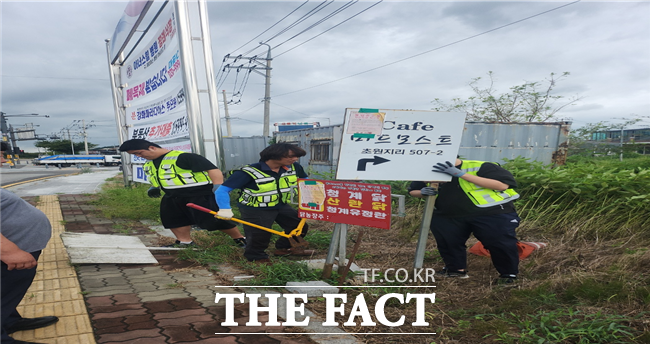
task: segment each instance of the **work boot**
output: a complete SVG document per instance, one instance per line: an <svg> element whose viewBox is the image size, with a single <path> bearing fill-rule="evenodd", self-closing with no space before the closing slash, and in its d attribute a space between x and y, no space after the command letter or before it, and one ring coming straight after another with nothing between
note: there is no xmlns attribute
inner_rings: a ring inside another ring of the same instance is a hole
<svg viewBox="0 0 650 344"><path fill-rule="evenodd" d="M516 283L517 281L517 275L511 274L501 274L494 282L494 284L499 285L512 285Z"/></svg>
<svg viewBox="0 0 650 344"><path fill-rule="evenodd" d="M452 278L456 278L465 279L469 278L468 273L467 275L467 270L460 271L460 270L455 271L451 271L449 270L445 267L444 266L440 274L441 277Z"/></svg>
<svg viewBox="0 0 650 344"><path fill-rule="evenodd" d="M9 334L19 331L31 330L49 326L54 324L59 321L59 318L55 316L43 316L45 317L29 318L23 318L15 322L9 326L4 329Z"/></svg>
<svg viewBox="0 0 650 344"><path fill-rule="evenodd" d="M274 264L269 260L271 259L266 258L264 259L260 259L252 261L250 262L259 265L263 265L270 266Z"/></svg>
<svg viewBox="0 0 650 344"><path fill-rule="evenodd" d="M240 238L234 239L233 240L235 243L235 245L241 248L245 249L246 247L246 238L244 237Z"/></svg>
<svg viewBox="0 0 650 344"><path fill-rule="evenodd" d="M274 255L283 256L293 255L296 256L312 256L315 252L315 250L307 250L301 247L293 247L295 248L277 249L274 251Z"/></svg>

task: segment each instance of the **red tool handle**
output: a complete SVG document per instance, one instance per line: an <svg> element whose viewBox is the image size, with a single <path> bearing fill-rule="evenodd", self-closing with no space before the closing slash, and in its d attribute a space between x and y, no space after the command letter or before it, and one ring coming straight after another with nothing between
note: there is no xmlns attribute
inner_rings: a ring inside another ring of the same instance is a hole
<svg viewBox="0 0 650 344"><path fill-rule="evenodd" d="M197 205L193 203L187 203L186 206L191 207L198 210L208 213L212 214L216 214L218 213L207 208Z"/></svg>

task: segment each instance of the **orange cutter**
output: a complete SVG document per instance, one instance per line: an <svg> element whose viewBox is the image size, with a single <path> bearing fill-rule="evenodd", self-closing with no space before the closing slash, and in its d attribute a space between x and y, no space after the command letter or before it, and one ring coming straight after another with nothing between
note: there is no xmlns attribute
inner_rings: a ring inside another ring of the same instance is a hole
<svg viewBox="0 0 650 344"><path fill-rule="evenodd" d="M229 219L218 216L216 212L201 206L197 205L193 203L187 203L186 206L214 215L216 218L224 220L231 220L239 223L266 231L286 238L288 239L292 247L308 247L308 242L303 239L300 235L302 234L302 229L304 226L306 219L302 218L299 223L298 226L289 233L278 231L258 225L245 221L235 218L231 218Z"/></svg>

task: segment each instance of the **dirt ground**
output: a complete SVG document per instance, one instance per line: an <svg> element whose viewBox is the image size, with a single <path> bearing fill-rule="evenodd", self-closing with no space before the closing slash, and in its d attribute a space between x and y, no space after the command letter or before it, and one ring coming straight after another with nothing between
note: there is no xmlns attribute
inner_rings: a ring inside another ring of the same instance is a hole
<svg viewBox="0 0 650 344"><path fill-rule="evenodd" d="M481 325L481 321L475 321L476 314L497 314L520 310L527 299L519 296L537 288L552 285L556 288L570 279L583 279L598 275L614 266L618 268L633 270L645 275L650 267L650 251L641 247L636 248L642 253L632 256L624 253L635 250L635 241L632 237L628 242L589 242L577 243L566 238L546 238L538 234L539 231L524 228L518 235L520 241L536 241L549 243L547 247L534 251L532 255L521 261L518 283L512 286L495 285L495 279L499 276L488 257L468 254L469 279L436 278L434 282L379 283L361 279L348 279L343 285L364 285L373 287L344 289L349 298L345 308L345 316L335 316L340 324L348 320L356 295L364 293L367 304L377 326L339 326L347 332L353 334L365 343L378 344L392 343L457 344L496 343L497 330L491 322ZM395 221L390 230L356 226L349 226L347 252L349 256L359 231L365 231L354 262L362 269L377 269L383 272L389 269L413 271L420 216ZM430 326L410 326L423 311L417 309L414 300L406 304L388 303L384 309L388 321L397 321L402 314L406 317L404 325L393 327L380 325L373 313L374 305L379 297L388 293L415 293L426 294L435 293L435 302L426 304L424 316ZM423 268L432 268L438 271L444 266L437 252L434 239L429 232ZM613 306L615 314L635 314L645 311L632 301ZM323 300L309 300L309 309L325 319L325 304ZM311 231L332 231L334 224L312 221L309 226ZM637 328L647 330L650 319L645 315L644 320L637 323ZM595 313L602 310L596 307L580 306L587 313ZM325 258L328 250L322 250L313 258ZM468 248L478 241L472 237L467 244ZM643 307L647 313L650 308L647 304ZM356 317L356 323L361 323L361 317ZM612 305L608 305L606 312L611 311ZM476 331L472 331L477 326L484 326Z"/></svg>
<svg viewBox="0 0 650 344"><path fill-rule="evenodd" d="M446 314L452 310L474 308L474 303L479 302L494 289L493 282L498 275L487 257L469 255L469 269L471 278L467 279L437 278L433 281L422 272L420 281L412 282L380 282L381 276L377 276L373 281L369 270L365 278L361 274L355 279L348 278L344 285L352 286L339 291L349 294L344 316L337 315L335 320L341 324L348 321L356 296L361 293L365 294L365 300L376 326L359 326L361 316L354 319L358 326L339 326L347 332L353 334L365 343L377 344L394 343L483 343L483 339L464 336L464 340L446 340L440 335L450 328L454 329L458 327L458 321ZM417 228L405 230L403 220L399 220L388 230L369 227L349 226L348 233L347 254L350 255L360 230L364 233L354 261L361 269L374 269L378 272L406 270L396 276L387 276L393 280L404 280L406 271L412 276L418 234ZM389 321L396 322L402 315L406 318L403 325L394 327L384 326L376 319L373 312L378 298L389 293L396 293L404 295L408 293L421 294L435 294L435 303L427 302L423 313L417 308L415 300L401 305L394 299L387 304L384 312ZM423 268L439 270L444 266L437 252L432 235L429 235ZM325 302L321 299L309 300L309 309L325 319ZM315 221L310 221L310 231L332 231L334 224ZM430 326L410 326L417 318L418 312ZM320 250L314 258L326 259L327 250ZM507 293L509 288L498 287L502 292ZM475 243L475 238L468 241L468 247ZM365 287L352 288L356 285Z"/></svg>

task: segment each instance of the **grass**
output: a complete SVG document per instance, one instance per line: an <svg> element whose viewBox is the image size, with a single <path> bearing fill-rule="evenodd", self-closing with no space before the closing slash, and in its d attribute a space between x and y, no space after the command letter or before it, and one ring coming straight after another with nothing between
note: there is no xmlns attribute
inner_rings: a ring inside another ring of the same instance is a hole
<svg viewBox="0 0 650 344"><path fill-rule="evenodd" d="M101 210L103 216L109 219L113 219L118 218L138 221L146 219L159 221L159 207L160 199L153 199L148 197L146 193L148 185L137 183L132 187L123 187L121 175L113 178L109 178L103 187L98 199L92 202L92 204L98 205Z"/></svg>
<svg viewBox="0 0 650 344"><path fill-rule="evenodd" d="M436 334L435 343L572 343L650 343L650 221L650 158L638 158L620 162L614 159L597 160L579 160L562 167L553 168L517 159L504 164L514 175L519 184L517 190L522 196L516 204L523 220L517 234L522 241L543 241L550 244L520 263L520 282L515 288L505 289L490 285L494 271L488 258L472 256L468 258L471 278L463 281L440 281L436 289L436 304L425 313ZM248 263L242 258L241 250L233 245L230 238L221 234L198 231L192 236L202 249L179 251L179 257L207 266L225 262L237 265L258 278L241 282L247 285L283 285L288 281L320 280L321 271L308 269L304 264L284 258L272 257L273 266L260 266ZM406 218L394 220L391 231L378 231L364 237L361 251L355 257L367 267L411 268L409 258L384 248L399 246L413 248L420 225L423 201L408 196ZM146 198L146 186L125 189L119 186L121 179L112 179L97 201L114 218L145 218L156 220L159 200ZM313 225L307 237L313 248L327 250L331 237L330 226ZM349 299L363 291L369 304L384 293L408 292L408 288L396 285L381 288L347 289ZM441 259L431 239L425 257L425 267L441 267ZM405 342L405 337L371 337L364 338L368 343ZM406 306L394 302L385 306L387 311L398 315ZM405 193L406 182L391 182L393 193ZM338 276L334 274L329 282L336 285ZM425 339L413 339L412 343L423 343ZM309 301L315 307L320 300Z"/></svg>
<svg viewBox="0 0 650 344"><path fill-rule="evenodd" d="M495 341L511 344L567 343L587 344L592 343L630 343L634 340L636 331L630 324L630 319L621 315L597 313L590 314L571 308L565 308L549 311L539 311L532 314L520 315L512 312L500 315L484 315L474 316L475 319L489 322L494 321L496 330Z"/></svg>
<svg viewBox="0 0 650 344"><path fill-rule="evenodd" d="M296 282L320 280L320 273L316 270L309 269L307 264L301 262L293 261L281 258L273 258L276 264L268 265L262 265L246 262L242 262L243 266L253 273L257 277L253 279L242 281L241 285L278 286L282 286L289 282Z"/></svg>

